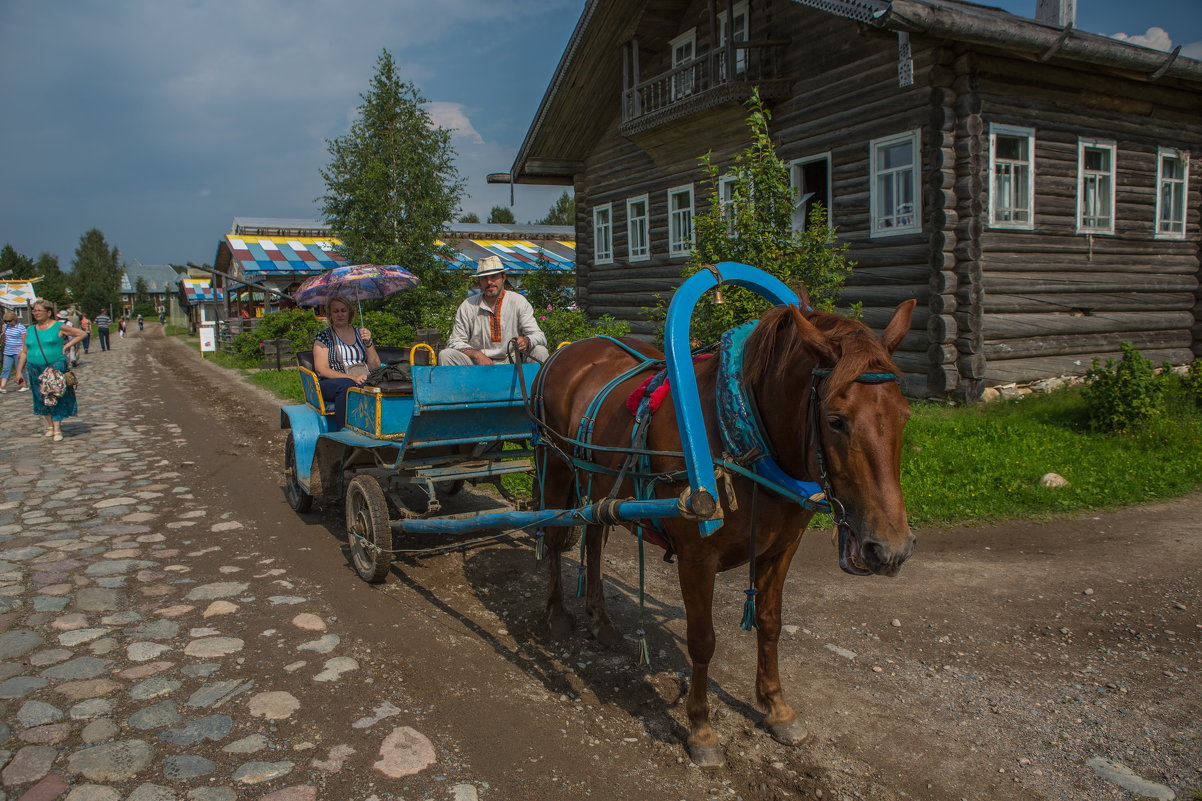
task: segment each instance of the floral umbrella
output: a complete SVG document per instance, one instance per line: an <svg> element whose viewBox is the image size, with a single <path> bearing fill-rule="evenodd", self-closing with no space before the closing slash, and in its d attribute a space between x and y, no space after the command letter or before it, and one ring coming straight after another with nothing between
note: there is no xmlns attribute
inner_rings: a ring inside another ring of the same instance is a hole
<svg viewBox="0 0 1202 801"><path fill-rule="evenodd" d="M356 302L383 298L402 290L415 287L419 280L417 276L400 266L389 265L362 264L342 266L305 280L292 296L297 304L303 306L324 306L335 296L343 296Z"/></svg>

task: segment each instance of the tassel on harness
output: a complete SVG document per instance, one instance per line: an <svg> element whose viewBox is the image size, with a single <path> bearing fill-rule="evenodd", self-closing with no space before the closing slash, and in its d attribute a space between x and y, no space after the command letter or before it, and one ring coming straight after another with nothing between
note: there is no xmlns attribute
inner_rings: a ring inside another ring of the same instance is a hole
<svg viewBox="0 0 1202 801"><path fill-rule="evenodd" d="M756 627L756 600L757 590L753 587L744 590L746 596L741 623L741 629L744 631L750 631Z"/></svg>

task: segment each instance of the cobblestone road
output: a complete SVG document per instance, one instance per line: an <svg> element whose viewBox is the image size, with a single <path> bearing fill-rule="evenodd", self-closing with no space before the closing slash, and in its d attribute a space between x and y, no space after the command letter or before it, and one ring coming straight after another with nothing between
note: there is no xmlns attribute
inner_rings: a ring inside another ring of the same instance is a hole
<svg viewBox="0 0 1202 801"><path fill-rule="evenodd" d="M26 393L0 394L0 460L5 466L0 508L0 801L116 801L268 799L272 801L308 801L319 798L423 797L433 780L440 798L476 799L477 787L448 774L425 777L426 788L404 782L436 761L433 747L407 710L389 701L346 704L347 678L369 685L336 617L312 598L313 589L288 578L276 558L259 551L234 513L195 492L189 480L204 469L185 458L179 426L160 419L163 404L145 385L144 340L131 337L107 353L92 352L81 369L80 416L65 422L63 443L45 440Z"/></svg>

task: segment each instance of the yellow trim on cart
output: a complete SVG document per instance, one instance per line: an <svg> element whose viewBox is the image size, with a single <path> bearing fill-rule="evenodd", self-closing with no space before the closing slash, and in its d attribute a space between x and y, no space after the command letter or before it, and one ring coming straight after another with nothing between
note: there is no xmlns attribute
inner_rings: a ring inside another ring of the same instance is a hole
<svg viewBox="0 0 1202 801"><path fill-rule="evenodd" d="M313 388L317 398L318 405L315 409L318 413L324 416L326 414L324 406L325 402L321 392L319 378L315 372L299 365L298 368L301 374L306 374L311 377L313 384ZM306 392L306 403L313 407L309 400Z"/></svg>
<svg viewBox="0 0 1202 801"><path fill-rule="evenodd" d="M429 344L423 343L416 343L410 348L409 355L409 364L414 365L414 356L416 352L423 349L429 352L429 363L431 367L437 365L437 358L435 350Z"/></svg>

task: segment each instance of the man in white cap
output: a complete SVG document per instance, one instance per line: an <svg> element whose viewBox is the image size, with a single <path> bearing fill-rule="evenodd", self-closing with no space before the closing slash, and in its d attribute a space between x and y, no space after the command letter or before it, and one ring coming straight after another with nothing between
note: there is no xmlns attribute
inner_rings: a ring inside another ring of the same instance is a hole
<svg viewBox="0 0 1202 801"><path fill-rule="evenodd" d="M509 342L515 338L525 360L541 363L547 359L546 337L538 325L529 302L519 293L505 290L506 268L498 256L489 256L479 261L475 275L480 292L466 299L458 309L447 347L438 354L439 365L501 364L508 360Z"/></svg>

